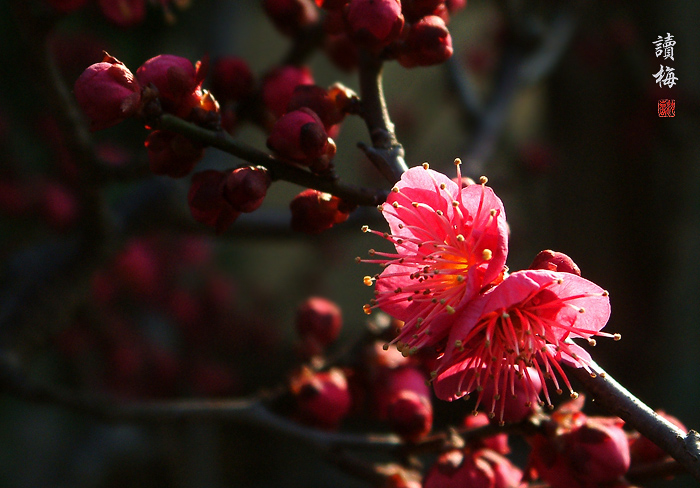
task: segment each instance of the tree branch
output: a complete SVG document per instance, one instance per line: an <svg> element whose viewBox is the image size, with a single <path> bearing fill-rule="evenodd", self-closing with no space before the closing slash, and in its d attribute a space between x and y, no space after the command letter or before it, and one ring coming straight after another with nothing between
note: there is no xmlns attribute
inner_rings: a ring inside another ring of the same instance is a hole
<svg viewBox="0 0 700 488"><path fill-rule="evenodd" d="M693 476L700 481L700 435L692 429L686 434L676 426L657 414L649 407L633 395L613 378L608 375L599 365L592 361L589 364L596 377L592 377L584 368L570 368L572 375L582 383L584 387L596 400L600 404L612 414L617 415L629 425L669 454Z"/></svg>
<svg viewBox="0 0 700 488"><path fill-rule="evenodd" d="M226 132L208 130L169 114L164 114L160 117L159 128L180 133L188 137L238 157L252 164L263 166L268 169L272 178L286 181L332 194L351 204L375 206L385 201L388 192L381 190L372 190L365 188L341 183L336 180L321 177L291 164L285 162L234 139Z"/></svg>
<svg viewBox="0 0 700 488"><path fill-rule="evenodd" d="M359 79L362 108L362 115L368 129L372 143L372 148L363 143L357 144L386 179L394 184L408 168L405 162L403 146L398 142L394 130L394 126L389 117L383 92L382 79L382 60L363 50L360 54Z"/></svg>

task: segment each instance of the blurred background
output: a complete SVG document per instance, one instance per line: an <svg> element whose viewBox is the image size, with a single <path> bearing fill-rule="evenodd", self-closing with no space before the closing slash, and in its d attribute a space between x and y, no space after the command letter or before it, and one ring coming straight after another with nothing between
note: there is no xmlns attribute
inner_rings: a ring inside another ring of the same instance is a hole
<svg viewBox="0 0 700 488"><path fill-rule="evenodd" d="M343 308L344 324L337 350L364 334L366 318L361 307L372 295L361 279L377 270L353 259L384 243L359 231L362 223L383 230L379 213L362 207L345 222L316 237L290 233L288 202L302 189L286 182L274 183L261 210L243 217L220 237L190 219L186 202L187 182L149 175L143 141L147 132L134 120L92 135L95 149L114 171L108 185L75 188L80 170L65 139L56 96L40 63L44 48L36 41L50 23L49 45L67 87L106 50L134 70L148 58L165 52L189 59L233 55L245 58L258 79L281 60L290 42L273 28L256 0L225 2L193 0L186 10L171 6L176 21L166 22L162 9L150 4L143 21L125 30L106 19L94 3L59 17L42 2L0 2L0 51L3 73L0 97L0 327L2 354L18 362L33 381L139 399L245 395L283 383L294 363L294 312L308 295L326 296ZM540 250L551 249L571 255L586 277L610 291L613 314L606 330L623 334L620 343L602 339L591 353L598 363L648 405L678 417L688 428L700 428L700 66L700 5L696 2L534 2L471 0L449 23L455 51L450 64L409 70L388 62L384 74L386 100L409 166L428 161L432 167L454 177L453 158L463 158L463 174L476 178L484 174L505 205L511 230L509 269L525 269ZM365 486L284 437L244 426L201 422L139 426L107 424L77 413L4 394L0 397L0 487L82 487ZM370 140L361 119L348 116L337 139L336 170L343 180L375 188L390 188L355 145ZM320 52L308 59L318 86L340 82L359 91L356 73L339 70ZM111 230L94 229L94 241L84 239L95 198L108 214ZM241 124L234 136L264 151L266 135L256 126ZM229 168L242 161L210 148L200 168ZM676 41L674 61L655 57L653 40L671 33ZM660 64L674 67L678 85L662 88L653 81ZM657 101L675 99L675 117L658 117ZM693 486L688 476L669 481L656 481L643 486ZM505 11L520 21L517 36Z"/></svg>

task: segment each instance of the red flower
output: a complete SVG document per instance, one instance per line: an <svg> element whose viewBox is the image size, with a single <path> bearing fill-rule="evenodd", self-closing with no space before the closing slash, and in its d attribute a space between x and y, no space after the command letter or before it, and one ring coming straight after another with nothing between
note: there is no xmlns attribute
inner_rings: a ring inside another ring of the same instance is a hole
<svg viewBox="0 0 700 488"><path fill-rule="evenodd" d="M458 312L483 289L502 276L507 253L507 227L503 204L490 188L483 185L471 185L461 189L456 183L444 175L429 169L427 164L407 170L380 209L390 225L391 235L371 230L393 242L397 253L387 253L370 250L370 254L380 258L365 260L387 266L380 276L365 277L365 283L369 285L376 281L375 298L365 308L366 313L377 307L405 323L395 341L399 349L406 353L412 353L421 347L438 343L447 336Z"/></svg>
<svg viewBox="0 0 700 488"><path fill-rule="evenodd" d="M544 380L550 376L558 393L562 391L554 372L558 373L572 396L576 396L560 364L562 360L574 366L586 368L590 358L584 350L572 342L571 338L584 338L593 344L592 335L620 338L601 331L609 318L610 308L608 293L597 285L573 274L539 270L527 270L514 273L497 286L475 300L456 321L450 333L442 365L437 372L434 384L435 393L440 398L450 401L478 391L477 405L483 400L485 386L493 386L494 401L490 406L492 414L498 408L502 413L506 399L514 394L516 382L522 382L525 390L535 393L537 380L541 381L546 401L551 404L550 396ZM537 377L530 373L527 367L534 367Z"/></svg>

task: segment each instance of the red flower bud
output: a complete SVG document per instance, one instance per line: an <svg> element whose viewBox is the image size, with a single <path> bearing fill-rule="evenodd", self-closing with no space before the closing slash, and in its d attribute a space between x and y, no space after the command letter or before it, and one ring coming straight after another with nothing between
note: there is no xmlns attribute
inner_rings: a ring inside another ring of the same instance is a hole
<svg viewBox="0 0 700 488"><path fill-rule="evenodd" d="M304 165L310 165L317 159L327 154L329 147L329 139L322 122L316 113L304 107L282 116L275 124L267 141L268 147L273 150L282 158Z"/></svg>
<svg viewBox="0 0 700 488"><path fill-rule="evenodd" d="M265 105L276 117L280 117L286 112L288 104L291 99L295 88L300 85L313 85L314 81L310 69L307 67L285 66L274 70L263 78L261 90L263 101Z"/></svg>
<svg viewBox="0 0 700 488"><path fill-rule="evenodd" d="M268 189L271 183L271 179L267 170L262 167L242 167L232 171L227 175L224 183L223 196L233 209L239 212L251 212L260 207L266 195Z"/></svg>
<svg viewBox="0 0 700 488"><path fill-rule="evenodd" d="M581 277L581 272L579 268L568 255L550 250L542 250L535 258L529 268L530 269L542 269L554 271L571 273Z"/></svg>
<svg viewBox="0 0 700 488"><path fill-rule="evenodd" d="M334 225L347 220L349 213L342 210L342 201L337 197L313 189L309 189L302 192L295 197L290 204L290 209L292 214L291 227L293 231L304 232L310 234L317 234L332 227Z"/></svg>
<svg viewBox="0 0 700 488"><path fill-rule="evenodd" d="M345 114L338 105L326 89L315 85L301 85L296 87L287 108L287 113L304 107L309 109L315 113L322 122L325 129L328 130L333 126L340 123L344 119Z"/></svg>
<svg viewBox="0 0 700 488"><path fill-rule="evenodd" d="M433 412L429 397L422 396L410 391L400 391L387 407L389 422L391 429L408 442L416 442L423 438L431 431L433 419Z"/></svg>
<svg viewBox="0 0 700 488"><path fill-rule="evenodd" d="M327 55L334 65L343 71L350 72L356 68L359 62L359 51L355 43L344 33L334 35L327 35L324 48Z"/></svg>
<svg viewBox="0 0 700 488"><path fill-rule="evenodd" d="M487 449L483 449L474 454L479 460L487 462L493 471L494 475L494 483L493 488L515 488L520 486L523 475L523 472L506 458L496 452Z"/></svg>
<svg viewBox="0 0 700 488"><path fill-rule="evenodd" d="M253 74L247 62L241 58L233 57L224 57L218 59L213 65L211 84L213 93L222 104L227 101L236 101L251 93L253 86Z"/></svg>
<svg viewBox="0 0 700 488"><path fill-rule="evenodd" d="M308 338L313 340L321 346L328 346L336 340L340 332L342 325L342 313L339 307L333 302L327 299L320 297L310 297L298 307L296 317L296 325L299 335L303 338Z"/></svg>
<svg viewBox="0 0 700 488"><path fill-rule="evenodd" d="M402 437L411 442L416 442L429 433L432 427L433 414L430 389L426 382L427 378L423 372L414 366L406 366L393 369L381 369L374 383L375 408L378 418L388 421L392 429Z"/></svg>
<svg viewBox="0 0 700 488"><path fill-rule="evenodd" d="M278 30L283 34L291 37L296 35L304 28L314 23L318 20L318 11L312 0L263 0L263 7L266 13Z"/></svg>
<svg viewBox="0 0 700 488"><path fill-rule="evenodd" d="M76 82L74 88L76 99L81 108L91 122L91 131L103 129L114 125L135 114L139 108L141 99L140 94L141 87L127 67L115 58L106 55L104 61L89 66L81 75Z"/></svg>
<svg viewBox="0 0 700 488"><path fill-rule="evenodd" d="M404 23L404 18L401 11L401 4L399 0L350 0L344 11L346 23L350 37L360 45L369 49L380 49L398 38L401 33Z"/></svg>
<svg viewBox="0 0 700 488"><path fill-rule="evenodd" d="M347 379L342 371L338 369L332 369L326 372L313 372L307 369L303 369L291 379L290 389L296 400L297 407L296 412L298 419L303 423L326 429L335 429L347 415L352 405L352 400L349 392Z"/></svg>
<svg viewBox="0 0 700 488"><path fill-rule="evenodd" d="M144 20L146 13L146 9L145 0L99 0L99 5L102 12L105 17L112 22L121 27L127 28L139 24Z"/></svg>
<svg viewBox="0 0 700 488"><path fill-rule="evenodd" d="M630 465L630 453L626 434L622 429L622 423L619 419L589 418L585 425L571 433L569 458L576 472L580 473L582 478L589 483L595 484L613 481L626 473Z"/></svg>
<svg viewBox="0 0 700 488"><path fill-rule="evenodd" d="M530 462L541 478L553 488L585 488L613 482L626 473L630 464L630 455L626 433L621 428L622 422L618 419L596 418L587 418L572 425L559 423L559 427L548 437L538 434L529 439L532 448ZM564 420L569 416L565 415Z"/></svg>
<svg viewBox="0 0 700 488"><path fill-rule="evenodd" d="M503 455L510 453L510 448L508 444L508 435L504 433L489 437L476 439L469 441L471 445L477 448L487 448ZM477 415L470 414L465 417L463 424L467 429L474 429L488 425L490 421L486 413L482 412L478 412Z"/></svg>
<svg viewBox="0 0 700 488"><path fill-rule="evenodd" d="M423 481L423 488L467 487L474 488L494 488L495 475L489 463L471 454L458 450L454 450L441 454L427 473Z"/></svg>
<svg viewBox="0 0 700 488"><path fill-rule="evenodd" d="M207 170L193 175L190 189L188 193L188 203L192 214L195 220L215 228L218 234L225 231L237 218L241 213L234 210L224 197L224 184L226 177L226 173L214 170Z"/></svg>
<svg viewBox="0 0 700 488"><path fill-rule="evenodd" d="M418 66L428 66L442 63L453 55L452 39L443 19L433 14L422 18L411 26L407 36L400 49L398 60L401 65L407 68Z"/></svg>
<svg viewBox="0 0 700 488"><path fill-rule="evenodd" d="M160 175L166 175L175 178L184 177L192 171L199 160L203 157L204 151L201 145L180 134L167 131L156 130L150 133L145 143L148 153L150 170L155 174Z"/></svg>
<svg viewBox="0 0 700 488"><path fill-rule="evenodd" d="M136 71L136 77L144 87L151 83L157 88L163 109L167 112L177 114L181 111L181 107L187 96L192 94L201 82L202 75L188 59L179 56L164 54L153 57L142 64Z"/></svg>

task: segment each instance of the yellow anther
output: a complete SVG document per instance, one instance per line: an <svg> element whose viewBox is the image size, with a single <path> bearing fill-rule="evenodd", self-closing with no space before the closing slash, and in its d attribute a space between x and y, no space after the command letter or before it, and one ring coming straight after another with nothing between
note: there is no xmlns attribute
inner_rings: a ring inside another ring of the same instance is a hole
<svg viewBox="0 0 700 488"><path fill-rule="evenodd" d="M510 318L510 316L507 312L503 312L501 316L501 318L506 319Z"/></svg>
<svg viewBox="0 0 700 488"><path fill-rule="evenodd" d="M392 205L395 208L399 208L399 206L398 202L393 202Z"/></svg>
<svg viewBox="0 0 700 488"><path fill-rule="evenodd" d="M395 193L398 193L399 192L399 188L397 186L393 186L395 187L392 187L391 191Z"/></svg>
<svg viewBox="0 0 700 488"><path fill-rule="evenodd" d="M563 279L561 278L560 278L556 280L556 283L560 285L563 283Z"/></svg>
<svg viewBox="0 0 700 488"><path fill-rule="evenodd" d="M356 264L357 263L361 263L362 261L361 257L357 256L355 259Z"/></svg>
<svg viewBox="0 0 700 488"><path fill-rule="evenodd" d="M367 225L363 225L361 229L363 233L364 232L369 232L369 227Z"/></svg>
<svg viewBox="0 0 700 488"><path fill-rule="evenodd" d="M491 217L495 217L497 215L498 211L495 209L490 209L489 213Z"/></svg>
<svg viewBox="0 0 700 488"><path fill-rule="evenodd" d="M455 347L460 348L458 347L462 347L463 342L460 340L455 340L455 344L454 342Z"/></svg>
<svg viewBox="0 0 700 488"><path fill-rule="evenodd" d="M454 314L455 312L455 310L453 306L447 305L446 308L447 313L450 314Z"/></svg>
<svg viewBox="0 0 700 488"><path fill-rule="evenodd" d="M593 347L596 346L597 342L595 339L591 338L589 338L588 341L589 345Z"/></svg>
<svg viewBox="0 0 700 488"><path fill-rule="evenodd" d="M601 295L605 297L609 296L609 292L606 290L604 290Z"/></svg>
<svg viewBox="0 0 700 488"><path fill-rule="evenodd" d="M485 176L481 176L479 180L482 185L484 185L488 182L488 178Z"/></svg>
<svg viewBox="0 0 700 488"><path fill-rule="evenodd" d="M386 351L387 350L389 349L389 345L388 343L384 343L382 347L382 349Z"/></svg>
<svg viewBox="0 0 700 488"><path fill-rule="evenodd" d="M577 399L579 396L579 394L577 392L573 391L570 393L570 397L573 399Z"/></svg>
<svg viewBox="0 0 700 488"><path fill-rule="evenodd" d="M456 279L458 283L463 283L465 281L465 277L462 275L458 275Z"/></svg>
<svg viewBox="0 0 700 488"><path fill-rule="evenodd" d="M415 208L417 208L419 205L419 203L417 202L412 202L411 205Z"/></svg>
<svg viewBox="0 0 700 488"><path fill-rule="evenodd" d="M621 339L621 334L619 333L615 333L613 336L613 340L616 341L622 340Z"/></svg>
<svg viewBox="0 0 700 488"><path fill-rule="evenodd" d="M484 249L482 252L482 259L485 261L489 261L492 259L493 255L492 251L489 249Z"/></svg>
<svg viewBox="0 0 700 488"><path fill-rule="evenodd" d="M376 252L374 249L370 249L369 248L368 253L370 256L374 256Z"/></svg>
<svg viewBox="0 0 700 488"><path fill-rule="evenodd" d="M363 279L363 283L367 286L371 286L373 285L373 281L371 277L369 276L365 276Z"/></svg>
<svg viewBox="0 0 700 488"><path fill-rule="evenodd" d="M427 162L423 162L425 163L422 163L422 167L426 170L429 169L429 164Z"/></svg>
<svg viewBox="0 0 700 488"><path fill-rule="evenodd" d="M585 313L585 309L584 307L580 307L578 311L580 313Z"/></svg>
<svg viewBox="0 0 700 488"><path fill-rule="evenodd" d="M454 164L457 165L461 165L462 163L461 159L459 158L455 158L454 160Z"/></svg>
<svg viewBox="0 0 700 488"><path fill-rule="evenodd" d="M369 304L365 304L364 306L363 304L363 310L366 315L371 315L371 308Z"/></svg>
<svg viewBox="0 0 700 488"><path fill-rule="evenodd" d="M377 205L377 209L380 213L383 212L384 209L383 204L381 205Z"/></svg>
<svg viewBox="0 0 700 488"><path fill-rule="evenodd" d="M453 207L456 208L459 206L459 202L455 200L454 200L451 202Z"/></svg>
<svg viewBox="0 0 700 488"><path fill-rule="evenodd" d="M446 188L446 187L445 183L441 183L439 186L439 187L441 190L445 190Z"/></svg>

